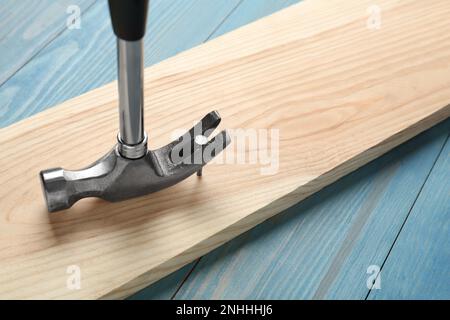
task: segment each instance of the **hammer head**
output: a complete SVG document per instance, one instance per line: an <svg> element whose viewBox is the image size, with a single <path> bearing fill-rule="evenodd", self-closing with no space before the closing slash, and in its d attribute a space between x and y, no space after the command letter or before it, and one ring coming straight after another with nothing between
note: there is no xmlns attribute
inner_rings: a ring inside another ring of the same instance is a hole
<svg viewBox="0 0 450 320"><path fill-rule="evenodd" d="M71 171L58 168L41 171L40 176L48 210L52 212L70 208L76 201L88 197L97 197L112 202L119 201L152 193L171 186L181 181L195 173L201 171L202 167L228 146L231 140L227 132L223 131L208 142L207 138L219 124L221 119L217 111L214 111L205 116L202 120L180 138L161 148L153 151L149 150L140 159L131 159L123 157L119 151L120 145L116 145L110 152L90 166L81 170Z"/></svg>

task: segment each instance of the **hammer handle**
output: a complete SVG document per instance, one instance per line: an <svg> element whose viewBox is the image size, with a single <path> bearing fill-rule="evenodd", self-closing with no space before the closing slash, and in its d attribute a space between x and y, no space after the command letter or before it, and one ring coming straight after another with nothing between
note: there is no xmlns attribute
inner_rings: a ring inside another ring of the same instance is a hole
<svg viewBox="0 0 450 320"><path fill-rule="evenodd" d="M114 32L118 38L127 41L137 41L143 38L145 34L149 0L108 0L112 23Z"/></svg>

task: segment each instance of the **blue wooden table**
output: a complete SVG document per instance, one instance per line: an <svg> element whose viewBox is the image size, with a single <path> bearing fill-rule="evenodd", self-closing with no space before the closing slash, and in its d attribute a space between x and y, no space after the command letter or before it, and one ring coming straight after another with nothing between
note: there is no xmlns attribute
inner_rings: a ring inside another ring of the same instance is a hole
<svg viewBox="0 0 450 320"><path fill-rule="evenodd" d="M133 299L245 298L320 299L421 299L450 298L450 121L447 120L283 213L255 228L146 289L134 295ZM0 126L4 127L71 98L116 79L115 43L110 23L106 0L0 0ZM152 0L145 47L146 53L145 62L148 66L293 4L296 0Z"/></svg>

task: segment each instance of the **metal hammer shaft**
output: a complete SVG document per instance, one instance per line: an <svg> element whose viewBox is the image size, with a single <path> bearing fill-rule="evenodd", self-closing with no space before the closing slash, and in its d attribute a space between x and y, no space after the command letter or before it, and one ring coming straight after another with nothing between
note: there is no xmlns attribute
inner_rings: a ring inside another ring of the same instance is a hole
<svg viewBox="0 0 450 320"><path fill-rule="evenodd" d="M132 41L128 41L117 38L118 65L119 108L120 128L120 138L122 142L128 145L136 145L140 143L144 140L143 105L143 40Z"/></svg>
<svg viewBox="0 0 450 320"><path fill-rule="evenodd" d="M109 0L109 5L114 32L117 38L118 73L119 105L120 130L119 134L120 152L124 157L131 158L138 158L144 156L146 151L146 136L144 130L143 114L144 110L143 91L143 38L145 34L147 16L149 0Z"/></svg>

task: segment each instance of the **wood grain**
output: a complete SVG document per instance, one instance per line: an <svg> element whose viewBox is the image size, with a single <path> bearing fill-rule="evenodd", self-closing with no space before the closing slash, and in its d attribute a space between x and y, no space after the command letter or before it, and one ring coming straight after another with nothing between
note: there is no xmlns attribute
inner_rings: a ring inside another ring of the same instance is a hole
<svg viewBox="0 0 450 320"><path fill-rule="evenodd" d="M366 28L366 11L370 1L317 1L304 2L149 68L146 73L146 123L153 147L167 143L174 129L190 126L193 121L212 108L219 110L224 118L224 126L231 128L278 128L280 132L280 171L274 176L261 176L256 165L209 165L202 180L193 178L160 193L112 205L95 199L81 202L69 211L49 216L44 207L36 173L41 169L63 164L68 168L82 167L100 156L112 146L117 128L117 96L114 83L64 103L58 108L46 111L0 131L0 142L5 150L14 150L1 155L0 293L0 297L41 298L80 298L123 297L156 280L301 200L449 116L450 88L450 36L441 32L450 10L447 0L424 4L413 1L380 1L383 11L383 28L375 32ZM69 291L66 286L66 267L77 264L82 270L82 290Z"/></svg>

